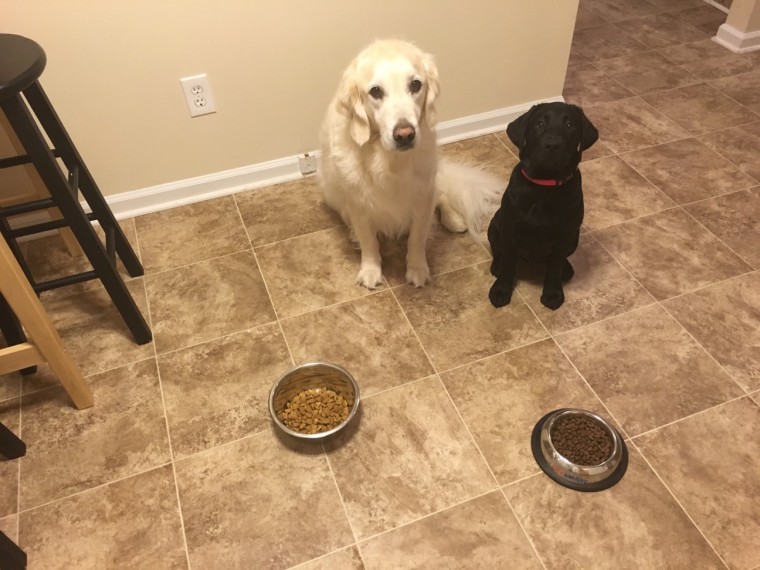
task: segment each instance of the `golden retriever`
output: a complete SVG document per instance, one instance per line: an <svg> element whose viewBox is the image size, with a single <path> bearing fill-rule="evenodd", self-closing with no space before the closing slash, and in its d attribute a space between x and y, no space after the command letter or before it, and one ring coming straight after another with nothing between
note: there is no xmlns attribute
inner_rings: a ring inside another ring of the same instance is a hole
<svg viewBox="0 0 760 570"><path fill-rule="evenodd" d="M415 286L424 286L430 277L425 248L435 209L439 208L443 225L453 232L469 231L476 236L486 214L495 209L503 190L503 183L478 169L441 161L439 168L436 138L433 129L436 123L435 102L440 90L438 73L433 57L410 43L397 40L379 40L365 48L346 69L326 116L321 133L320 185L327 204L339 213L349 227L361 250L361 263L356 282L372 290L383 281L378 234L394 237L408 235L406 280Z"/></svg>

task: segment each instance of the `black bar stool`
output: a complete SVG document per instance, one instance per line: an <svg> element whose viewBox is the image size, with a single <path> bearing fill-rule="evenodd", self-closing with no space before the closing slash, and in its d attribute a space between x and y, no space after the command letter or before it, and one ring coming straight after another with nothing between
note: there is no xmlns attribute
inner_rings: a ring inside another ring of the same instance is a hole
<svg viewBox="0 0 760 570"><path fill-rule="evenodd" d="M46 198L0 207L0 229L36 293L93 279L100 279L138 344L150 343L152 334L117 270L116 253L131 276L143 275L144 269L38 81L46 65L46 54L36 42L18 35L0 33L0 107L27 155L0 158L0 169L29 164L34 166L50 195ZM83 273L36 283L17 242L18 238L68 226L94 269ZM51 208L58 208L63 218L14 229L9 226L8 217ZM90 224L94 219L99 223L105 234L105 247ZM79 201L80 192L92 212L86 214ZM50 149L37 120L54 147ZM68 172L64 175L57 158L62 160ZM11 322L6 317L4 329Z"/></svg>

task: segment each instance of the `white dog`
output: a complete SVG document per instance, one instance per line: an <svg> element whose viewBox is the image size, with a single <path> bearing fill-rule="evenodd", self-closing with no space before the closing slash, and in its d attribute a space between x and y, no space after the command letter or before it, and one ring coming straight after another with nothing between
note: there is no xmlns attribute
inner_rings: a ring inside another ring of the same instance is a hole
<svg viewBox="0 0 760 570"><path fill-rule="evenodd" d="M326 202L339 213L350 228L361 249L361 264L356 282L371 289L383 282L378 233L394 237L408 234L406 280L416 286L424 286L430 277L425 248L435 208L439 206L442 224L453 232L470 231L477 235L484 217L493 204L497 205L503 192L504 183L475 168L456 165L442 161L438 169L436 137L432 129L436 122L435 100L439 93L439 77L433 58L410 43L394 40L382 40L374 43L362 51L345 71L323 124L320 183Z"/></svg>

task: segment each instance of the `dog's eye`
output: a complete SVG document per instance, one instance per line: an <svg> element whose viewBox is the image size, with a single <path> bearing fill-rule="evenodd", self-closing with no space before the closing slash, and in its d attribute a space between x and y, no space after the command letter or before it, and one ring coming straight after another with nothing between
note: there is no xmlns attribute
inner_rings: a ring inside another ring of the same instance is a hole
<svg viewBox="0 0 760 570"><path fill-rule="evenodd" d="M572 128L574 125L575 124L571 121L567 121L565 125L568 128Z"/></svg>
<svg viewBox="0 0 760 570"><path fill-rule="evenodd" d="M409 87L412 94L416 93L420 91L422 87L422 83L420 80L416 79L411 82Z"/></svg>
<svg viewBox="0 0 760 570"><path fill-rule="evenodd" d="M545 124L543 120L539 120L536 125L537 128L540 128L544 126Z"/></svg>
<svg viewBox="0 0 760 570"><path fill-rule="evenodd" d="M383 90L378 86L374 86L370 89L369 94L374 99L378 100L382 98L384 94Z"/></svg>

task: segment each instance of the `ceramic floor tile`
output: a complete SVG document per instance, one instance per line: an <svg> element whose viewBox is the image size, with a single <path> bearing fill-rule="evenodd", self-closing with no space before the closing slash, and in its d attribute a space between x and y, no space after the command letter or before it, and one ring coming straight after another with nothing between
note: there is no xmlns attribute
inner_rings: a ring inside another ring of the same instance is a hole
<svg viewBox="0 0 760 570"><path fill-rule="evenodd" d="M518 159L508 150L504 146L494 134L490 134L444 145L441 148L441 156L453 162L477 166L498 177L504 181L505 187L512 170Z"/></svg>
<svg viewBox="0 0 760 570"><path fill-rule="evenodd" d="M724 129L728 127L744 124L760 119L758 115L727 97L711 86L706 84L698 84L644 96L644 100L657 109L680 126L696 135Z"/></svg>
<svg viewBox="0 0 760 570"><path fill-rule="evenodd" d="M710 82L710 85L718 90L722 93L740 103L756 113L760 113L760 69L753 72L722 79Z"/></svg>
<svg viewBox="0 0 760 570"><path fill-rule="evenodd" d="M595 66L590 64L580 64L568 67L563 90L563 95L566 102L581 106L632 97L633 93L614 80L609 77Z"/></svg>
<svg viewBox="0 0 760 570"><path fill-rule="evenodd" d="M0 454L0 519L7 516L18 512L18 483L20 459L8 459ZM0 401L0 423L20 438L20 416L18 399Z"/></svg>
<svg viewBox="0 0 760 570"><path fill-rule="evenodd" d="M709 39L709 37L701 40L689 43L673 46L658 50L658 52L669 60L680 65L687 65L699 61L705 61L726 56L726 49ZM683 19L683 12L678 15Z"/></svg>
<svg viewBox="0 0 760 570"><path fill-rule="evenodd" d="M655 52L645 52L599 62L594 64L609 77L636 94L650 93L697 83L699 79Z"/></svg>
<svg viewBox="0 0 760 570"><path fill-rule="evenodd" d="M572 568L592 568L596 570L611 570L653 568L679 570L686 568L721 569L725 567L712 549L638 453L629 446L629 467L623 479L609 490L595 493L581 493L562 487L542 474L504 488L504 492L547 569Z"/></svg>
<svg viewBox="0 0 760 570"><path fill-rule="evenodd" d="M688 133L638 97L589 106L585 110L587 115L599 131L603 143L615 153L620 153L665 143L688 137Z"/></svg>
<svg viewBox="0 0 760 570"><path fill-rule="evenodd" d="M591 62L618 57L648 50L645 45L626 34L612 23L599 26L575 31L572 42L573 49L580 55Z"/></svg>
<svg viewBox="0 0 760 570"><path fill-rule="evenodd" d="M758 60L747 54L740 55L725 51L722 55L715 54L715 57L694 60L688 63L681 64L682 68L691 73L704 80L712 80L732 77L749 72L758 68ZM722 89L723 81L713 82L709 83L725 94L730 96L727 90ZM727 85L730 86L735 82L728 82Z"/></svg>
<svg viewBox="0 0 760 570"><path fill-rule="evenodd" d="M693 216L746 261L756 269L760 269L760 186L753 189L742 191L695 203L685 207L686 211Z"/></svg>
<svg viewBox="0 0 760 570"><path fill-rule="evenodd" d="M154 348L151 343L138 345L104 288L62 298L45 301L43 305L54 326L63 340L65 348L85 376L148 358L154 355ZM143 278L129 281L126 286L142 315L148 323L148 308Z"/></svg>
<svg viewBox="0 0 760 570"><path fill-rule="evenodd" d="M245 251L146 277L146 285L157 352L161 353L185 347L273 321L276 317L252 251Z"/></svg>
<svg viewBox="0 0 760 570"><path fill-rule="evenodd" d="M559 309L551 310L542 305L540 301L543 287L543 266L524 266L524 274L518 273L517 290L543 324L552 334L556 334L654 303L654 298L600 246L597 241L586 233L580 236L579 248L569 259L575 271L574 277L564 284L565 301Z"/></svg>
<svg viewBox="0 0 760 570"><path fill-rule="evenodd" d="M26 509L159 466L170 461L166 423L162 405L156 363L151 359L87 378L94 395L95 406L79 411L69 402L62 387L56 387L26 396L22 400L22 437L29 449L21 461L21 508Z"/></svg>
<svg viewBox="0 0 760 570"><path fill-rule="evenodd" d="M557 342L629 435L639 434L740 396L744 393L720 367L661 306L652 306L554 337Z"/></svg>
<svg viewBox="0 0 760 570"><path fill-rule="evenodd" d="M297 570L366 570L359 553L355 546L352 546L307 563L298 566Z"/></svg>
<svg viewBox="0 0 760 570"><path fill-rule="evenodd" d="M732 568L754 568L760 565L760 502L756 499L760 493L760 473L757 462L760 452L760 443L756 435L760 429L760 407L748 398L742 398L636 439L636 444L723 559Z"/></svg>
<svg viewBox="0 0 760 570"><path fill-rule="evenodd" d="M581 167L583 182L584 204L584 228L591 230L596 230L672 207L676 204L616 155L584 163Z"/></svg>
<svg viewBox="0 0 760 570"><path fill-rule="evenodd" d="M596 0L587 4L595 13L599 15L609 22L619 22L619 21L642 17L656 13L660 11L655 2L641 0Z"/></svg>
<svg viewBox="0 0 760 570"><path fill-rule="evenodd" d="M496 491L398 529L371 539L361 544L362 555L367 570L381 570L392 568L396 570L453 568L478 570L486 568L500 568L507 559L512 568L540 570L542 567L501 492Z"/></svg>
<svg viewBox="0 0 760 570"><path fill-rule="evenodd" d="M697 140L690 138L624 154L621 158L645 177L658 188L679 204L684 204L752 186L756 183L735 166Z"/></svg>
<svg viewBox="0 0 760 570"><path fill-rule="evenodd" d="M101 570L107 568L149 568L153 570L186 569L187 565L174 481L171 466L165 466L145 473L22 513L19 522L19 546L26 551L31 567L49 570Z"/></svg>
<svg viewBox="0 0 760 570"><path fill-rule="evenodd" d="M760 273L754 272L666 302L665 307L726 370L738 383L748 390L760 389L760 322Z"/></svg>
<svg viewBox="0 0 760 570"><path fill-rule="evenodd" d="M235 201L231 195L145 215L134 218L145 272L149 274L244 250L250 247Z"/></svg>
<svg viewBox="0 0 760 570"><path fill-rule="evenodd" d="M285 318L370 294L371 291L357 284L356 278L360 265L360 250L350 241L348 230L342 226L255 249L256 254L273 303L279 317Z"/></svg>
<svg viewBox="0 0 760 570"><path fill-rule="evenodd" d="M632 37L651 49L661 48L704 39L705 34L687 23L682 22L677 13L662 13L637 19L627 20L616 23L616 26ZM667 7L675 9L675 4Z"/></svg>
<svg viewBox="0 0 760 570"><path fill-rule="evenodd" d="M17 543L18 537L17 529L18 525L18 515L12 515L4 518L0 518L0 531L13 541Z"/></svg>
<svg viewBox="0 0 760 570"><path fill-rule="evenodd" d="M709 134L699 138L705 144L726 158L755 180L760 182L760 121Z"/></svg>
<svg viewBox="0 0 760 570"><path fill-rule="evenodd" d="M490 256L484 247L484 243L473 237L469 232L455 234L444 228L436 219L431 228L426 247L427 259L432 277L471 265L490 260ZM405 284L407 243L405 239L383 239L380 250L384 263L384 275L388 284L394 286ZM498 205L491 212L484 216L481 232L487 232L487 227Z"/></svg>
<svg viewBox="0 0 760 570"><path fill-rule="evenodd" d="M281 321L281 325L294 359L297 363L315 360L333 362L346 368L359 383L362 397L411 381L431 375L434 371L413 331L392 294L388 290L377 294Z"/></svg>
<svg viewBox="0 0 760 570"><path fill-rule="evenodd" d="M321 446L297 443L292 440L282 441L271 432L267 431L239 441L212 449L176 463L176 472L191 568L260 569L284 569L331 552L355 542Z"/></svg>
<svg viewBox="0 0 760 570"><path fill-rule="evenodd" d="M161 356L158 360L174 457L183 457L266 429L271 421L267 405L269 392L277 378L292 366L290 354L277 324L269 324L252 330L234 334L223 338Z"/></svg>
<svg viewBox="0 0 760 570"><path fill-rule="evenodd" d="M451 397L500 484L507 484L540 471L532 455L530 439L533 428L542 417L553 410L566 407L590 409L607 417L602 405L552 340L545 340L476 362L443 374L441 378Z"/></svg>
<svg viewBox="0 0 760 570"><path fill-rule="evenodd" d="M329 228L341 224L340 216L325 204L315 175L306 178L236 194L234 197L253 246L258 246Z"/></svg>
<svg viewBox="0 0 760 570"><path fill-rule="evenodd" d="M726 13L710 5L706 5L703 1L688 9L682 9L677 14L682 22L686 22L706 32L710 37L714 35L720 25L726 22ZM665 5L669 4L668 0L662 0ZM715 0L719 3L723 0Z"/></svg>
<svg viewBox="0 0 760 570"><path fill-rule="evenodd" d="M608 23L605 19L594 10L594 4L587 1L588 0L579 2L578 10L576 18L575 27L576 30L599 26Z"/></svg>
<svg viewBox="0 0 760 570"><path fill-rule="evenodd" d="M494 489L496 484L438 378L431 377L370 397L362 402L361 413L352 429L339 432L324 444L354 531L360 540L393 528Z"/></svg>
<svg viewBox="0 0 760 570"><path fill-rule="evenodd" d="M55 235L29 240L26 244L24 256L37 283L52 279L92 270L92 266L82 251L80 255L72 256L60 235ZM92 280L44 292L41 296L42 299L58 298L95 289L102 288L101 280ZM120 226L130 244L139 258L139 248L137 243L134 219L129 219L118 221ZM117 254L117 267L122 278L126 281L132 279ZM96 225L94 229L105 245L104 233L100 227Z"/></svg>
<svg viewBox="0 0 760 570"><path fill-rule="evenodd" d="M661 300L701 288L719 281L745 273L752 269L702 226L694 223L693 218L680 209L673 209L595 232L594 235L601 243L656 299Z"/></svg>
<svg viewBox="0 0 760 570"><path fill-rule="evenodd" d="M393 290L414 329L438 372L544 338L548 335L519 295L514 295L510 305L496 310L488 301L488 292L493 281L489 272L490 262L439 276L425 288L400 287Z"/></svg>

